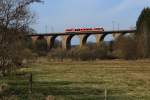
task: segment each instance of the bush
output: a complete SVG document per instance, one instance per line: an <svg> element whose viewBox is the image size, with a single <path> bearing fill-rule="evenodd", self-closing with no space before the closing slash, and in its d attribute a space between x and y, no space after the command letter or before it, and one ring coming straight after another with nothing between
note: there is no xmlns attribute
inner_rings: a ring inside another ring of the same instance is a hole
<svg viewBox="0 0 150 100"><path fill-rule="evenodd" d="M84 61L88 60L92 60L92 59L94 55L92 57L92 51L90 52L88 47L82 47L79 51L78 53L80 54L78 55L80 60Z"/></svg>
<svg viewBox="0 0 150 100"><path fill-rule="evenodd" d="M137 59L137 51L136 53L137 49L137 45L136 41L133 37L127 36L123 36L121 37L115 42L114 46L114 50L113 54L118 58L126 59L127 60L133 59Z"/></svg>
<svg viewBox="0 0 150 100"><path fill-rule="evenodd" d="M51 58L56 59L62 61L65 59L63 58L67 58L67 54L66 50L60 49L62 48L56 48L58 49L54 49L49 52L48 56Z"/></svg>
<svg viewBox="0 0 150 100"><path fill-rule="evenodd" d="M103 44L99 46L98 46L94 44L86 46L85 46L81 48L73 48L70 50L63 50L60 48L54 49L48 54L50 58L57 59L63 61L64 57L65 59L80 60L85 61L89 60L104 59L108 59L112 58L111 51L110 53L109 45Z"/></svg>
<svg viewBox="0 0 150 100"><path fill-rule="evenodd" d="M40 56L46 56L48 51L47 42L45 41L47 40L41 39L36 41L35 46L33 50L35 52Z"/></svg>

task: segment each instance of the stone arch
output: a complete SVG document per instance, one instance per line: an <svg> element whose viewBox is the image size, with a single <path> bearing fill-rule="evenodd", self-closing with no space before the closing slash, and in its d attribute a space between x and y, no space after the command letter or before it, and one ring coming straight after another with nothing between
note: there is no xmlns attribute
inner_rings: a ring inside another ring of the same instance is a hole
<svg viewBox="0 0 150 100"><path fill-rule="evenodd" d="M75 35L71 38L70 43L71 47L75 47L80 45L80 37L77 35Z"/></svg>
<svg viewBox="0 0 150 100"><path fill-rule="evenodd" d="M78 36L80 37L80 47L84 46L84 44L85 46L88 38L91 34L85 34L87 35L82 35Z"/></svg>
<svg viewBox="0 0 150 100"><path fill-rule="evenodd" d="M100 44L102 39L101 39L103 36L103 34L97 34L95 35L96 39L96 44L99 45Z"/></svg>
<svg viewBox="0 0 150 100"><path fill-rule="evenodd" d="M95 44L96 42L96 38L94 34L91 34L87 39L87 41L85 42Z"/></svg>
<svg viewBox="0 0 150 100"><path fill-rule="evenodd" d="M46 39L47 45L48 50L49 49L51 36L44 36L44 38Z"/></svg>
<svg viewBox="0 0 150 100"><path fill-rule="evenodd" d="M36 39L39 40L46 40L45 36L40 36Z"/></svg>
<svg viewBox="0 0 150 100"><path fill-rule="evenodd" d="M105 43L107 40L107 42L114 41L114 39L113 34L107 34L104 38Z"/></svg>
<svg viewBox="0 0 150 100"><path fill-rule="evenodd" d="M63 40L62 41L62 48L67 50L70 49L71 49L71 40L73 36L76 36L74 35L65 35L67 36L62 36Z"/></svg>
<svg viewBox="0 0 150 100"><path fill-rule="evenodd" d="M66 47L67 49L71 49L71 39L76 35L69 35L66 41Z"/></svg>
<svg viewBox="0 0 150 100"><path fill-rule="evenodd" d="M58 37L56 34L55 36L51 36L50 41L49 39L50 43L49 48L52 49L54 47L56 38Z"/></svg>
<svg viewBox="0 0 150 100"><path fill-rule="evenodd" d="M35 44L35 43L39 37L40 36L32 36L31 39L32 39L32 43Z"/></svg>
<svg viewBox="0 0 150 100"><path fill-rule="evenodd" d="M109 34L102 34L100 38L99 39L100 42L104 41L104 38Z"/></svg>
<svg viewBox="0 0 150 100"><path fill-rule="evenodd" d="M56 37L54 41L54 48L62 48L62 45L63 39L61 35L60 35L56 36Z"/></svg>
<svg viewBox="0 0 150 100"><path fill-rule="evenodd" d="M126 34L128 33L115 33L114 35L113 33L114 41L118 39L120 37L125 35Z"/></svg>

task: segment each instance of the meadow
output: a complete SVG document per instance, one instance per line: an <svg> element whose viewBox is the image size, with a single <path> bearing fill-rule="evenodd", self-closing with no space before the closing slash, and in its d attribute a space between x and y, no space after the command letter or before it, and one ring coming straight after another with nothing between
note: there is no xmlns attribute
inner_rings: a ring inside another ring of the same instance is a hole
<svg viewBox="0 0 150 100"><path fill-rule="evenodd" d="M53 62L47 59L42 58L37 61L26 68L22 68L19 72L31 72L33 75L33 87L32 94L28 94L28 81L26 78L20 77L13 77L13 75L10 77L1 77L0 83L7 83L9 88L9 89L4 92L1 96L2 97L3 96L7 97L6 99L10 98L14 98L11 100L45 100L48 96L54 100L150 100L150 60L139 60L133 61L117 60L113 60L87 61L69 61L59 62L53 61ZM107 90L107 98L105 98L105 94Z"/></svg>

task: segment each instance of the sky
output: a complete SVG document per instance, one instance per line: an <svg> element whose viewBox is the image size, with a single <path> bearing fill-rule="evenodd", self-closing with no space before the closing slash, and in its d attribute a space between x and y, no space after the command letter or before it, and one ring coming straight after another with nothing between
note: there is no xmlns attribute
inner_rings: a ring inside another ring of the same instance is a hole
<svg viewBox="0 0 150 100"><path fill-rule="evenodd" d="M31 8L32 10L36 15L36 24L35 22L32 26L38 33L42 33L49 32L47 33L54 32L64 32L65 28L69 28L94 27L102 27L106 30L112 30L113 28L113 23L114 25L114 29L129 29L133 27L135 27L137 19L139 15L144 7L150 7L150 0L42 0L45 2L41 4L33 4Z"/></svg>

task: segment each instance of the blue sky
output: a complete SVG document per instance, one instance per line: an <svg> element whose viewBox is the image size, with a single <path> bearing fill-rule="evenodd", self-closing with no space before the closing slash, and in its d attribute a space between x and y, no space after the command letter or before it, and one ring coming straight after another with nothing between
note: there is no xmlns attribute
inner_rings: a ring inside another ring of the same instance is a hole
<svg viewBox="0 0 150 100"><path fill-rule="evenodd" d="M112 29L112 23L114 20L115 28L117 29L119 23L120 28L124 29L127 28L135 26L136 21L141 11L144 7L150 7L150 0L44 0L45 4L35 4L32 6L32 10L36 13L36 23L31 26L38 32L43 32L47 31L49 32L53 31L58 32L63 32L65 28L84 27L96 27L101 26L103 27L107 30ZM46 28L47 25L47 30Z"/></svg>
<svg viewBox="0 0 150 100"><path fill-rule="evenodd" d="M150 7L150 0L44 0L45 4L35 4L31 7L32 9L36 14L36 23L31 26L39 33L48 32L63 32L66 28L70 28L89 27L104 27L105 30L111 30L113 25L112 24L114 21L115 29L118 29L118 24L120 29L128 29L135 26L137 19L141 11L144 7Z"/></svg>

